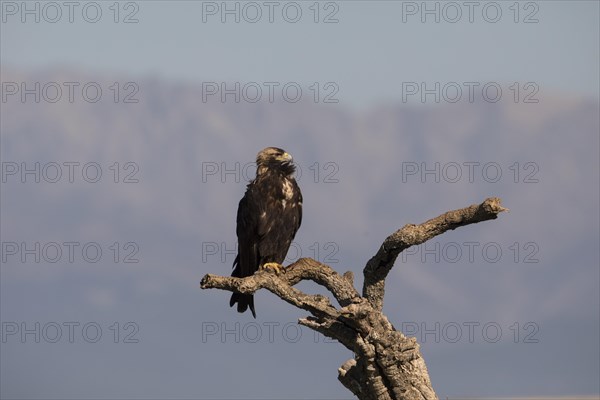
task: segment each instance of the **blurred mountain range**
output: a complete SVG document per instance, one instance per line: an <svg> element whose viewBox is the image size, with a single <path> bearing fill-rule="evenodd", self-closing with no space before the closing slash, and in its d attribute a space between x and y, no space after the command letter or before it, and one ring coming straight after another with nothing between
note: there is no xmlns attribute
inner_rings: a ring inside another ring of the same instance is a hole
<svg viewBox="0 0 600 400"><path fill-rule="evenodd" d="M396 326L409 321L429 324L472 321L499 323L507 339L496 345L483 341L426 341L422 346L435 388L440 395L541 395L598 394L599 360L599 105L598 100L540 91L538 104L504 100L497 103L386 104L358 110L340 103L325 104L304 98L298 102L261 100L255 103L206 95L207 85L61 69L28 72L2 66L1 138L2 186L0 218L2 241L30 246L73 241L98 243L104 254L97 263L75 254L75 262L42 254L40 262L3 245L1 321L136 320L143 340L123 351L106 352L100 348L61 346L61 362L50 344L2 343L2 395L12 398L53 397L187 396L220 397L219 387L237 367L242 346L253 355L252 343L210 346L200 341L203 322L249 321L228 308L226 293L200 292L198 282L206 272L229 274L235 253L235 211L248 179L252 179L254 155L265 146L280 146L292 153L299 168L299 182L304 195L304 218L291 256L316 257L340 270L354 270L359 288L362 268L387 235L407 223L419 223L446 211L498 196L511 211L496 220L446 234L432 244L430 256L424 247L400 260L388 279L386 311ZM225 397L286 396L308 398L349 396L335 380L335 370L349 355L327 343L328 352L308 342L255 355L256 364ZM291 322L303 314L261 292L257 297L258 319ZM92 373L78 371L77 365L93 356L114 364L129 360L136 373L108 373L106 386L90 383L93 373L106 373L100 364L88 365ZM289 374L273 366L283 354L299 361L292 369L318 382L306 389ZM534 344L513 341L513 323L536 323L539 341ZM269 369L271 387L244 393L244 384L268 379L260 369ZM198 365L198 357L220 361ZM131 253L138 263L122 262ZM52 369L68 371L68 380ZM571 342L567 349L562 344L566 334ZM117 241L120 255L110 246ZM473 261L466 255L474 247ZM309 292L320 289L300 285Z"/></svg>

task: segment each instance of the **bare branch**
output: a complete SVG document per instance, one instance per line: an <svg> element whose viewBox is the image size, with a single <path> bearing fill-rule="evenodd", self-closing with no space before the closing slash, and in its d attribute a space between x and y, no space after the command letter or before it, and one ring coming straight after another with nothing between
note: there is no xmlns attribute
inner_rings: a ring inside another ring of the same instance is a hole
<svg viewBox="0 0 600 400"><path fill-rule="evenodd" d="M419 225L408 224L386 238L375 256L369 260L364 270L363 296L367 299L376 310L382 310L385 287L385 280L397 257L402 251L412 246L421 244L428 240L449 230L453 230L459 227L488 220L496 219L499 213L508 210L501 206L500 198L488 198L483 203L452 211L447 212L435 218L429 220Z"/></svg>
<svg viewBox="0 0 600 400"><path fill-rule="evenodd" d="M290 286L288 282L284 277L286 274L280 276L268 271L261 270L256 272L254 275L243 278L227 277L218 276L210 274L205 275L201 281L200 286L203 289L215 288L245 294L251 294L262 288L266 289L279 297L283 300L299 308L307 310L317 316L335 318L339 317L339 312L330 303L327 297L320 295L308 295L297 289Z"/></svg>
<svg viewBox="0 0 600 400"><path fill-rule="evenodd" d="M342 276L330 267L315 260L310 258L301 258L289 266L285 270L285 278L290 285L294 285L303 280L311 280L323 286L331 292L342 307L351 303L361 297L353 285L351 273L347 272Z"/></svg>
<svg viewBox="0 0 600 400"><path fill-rule="evenodd" d="M337 340L347 348L352 351L356 351L355 345L357 333L352 329L340 321L329 319L322 320L312 317L299 319L298 323L321 333L326 336Z"/></svg>
<svg viewBox="0 0 600 400"><path fill-rule="evenodd" d="M480 204L448 212L419 225L407 225L386 238L378 252L367 264L364 270L363 298L353 286L353 276L351 271L341 275L328 266L308 258L300 259L286 268L279 274L266 270L257 271L254 275L245 278L225 277L208 274L204 276L200 284L202 289L215 288L249 295L263 288L268 290L290 304L310 312L312 316L300 319L299 323L338 341L355 354L354 359L347 361L338 369L340 382L361 400L438 400L431 385L427 369L415 338L407 337L401 332L397 331L382 312L385 280L400 252L409 247L420 244L447 231L466 225L497 218L497 214L507 210L500 205L500 199L490 198ZM331 304L328 297L320 295L308 295L292 286L304 280L312 280L332 293L340 306L339 310Z"/></svg>
<svg viewBox="0 0 600 400"><path fill-rule="evenodd" d="M338 380L356 396L359 398L362 398L362 391L360 382L360 378L357 366L356 367L357 363L355 359L350 359L343 364L338 370Z"/></svg>

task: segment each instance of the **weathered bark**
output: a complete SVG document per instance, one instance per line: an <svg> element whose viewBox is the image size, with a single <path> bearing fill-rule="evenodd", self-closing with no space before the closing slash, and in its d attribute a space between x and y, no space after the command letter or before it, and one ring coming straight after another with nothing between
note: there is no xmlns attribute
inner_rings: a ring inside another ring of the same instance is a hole
<svg viewBox="0 0 600 400"><path fill-rule="evenodd" d="M289 266L280 274L265 270L245 278L223 277L210 274L205 275L200 283L201 289L216 288L246 294L250 294L264 288L292 305L310 312L312 316L300 319L299 323L338 341L353 352L356 357L345 362L338 370L338 380L359 399L429 400L438 399L431 384L425 363L421 355L415 338L405 336L394 328L382 311L386 278L399 254L411 246L420 244L447 231L470 224L497 218L497 214L508 209L501 207L499 198L488 198L481 204L447 212L419 225L408 224L386 238L376 255L371 258L364 269L364 283L362 297L353 285L352 272L341 275L328 266L308 258L302 258ZM320 295L308 295L293 287L302 280L311 280L323 286L331 293L340 307L333 306L328 297Z"/></svg>

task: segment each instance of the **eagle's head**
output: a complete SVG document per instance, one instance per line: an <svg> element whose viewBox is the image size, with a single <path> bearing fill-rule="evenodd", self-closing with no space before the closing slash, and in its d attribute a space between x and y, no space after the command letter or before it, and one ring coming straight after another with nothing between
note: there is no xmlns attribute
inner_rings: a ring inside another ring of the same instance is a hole
<svg viewBox="0 0 600 400"><path fill-rule="evenodd" d="M292 175L295 171L295 167L293 163L293 159L291 155L280 148L274 147L267 147L259 152L256 159L257 169L257 176L269 171L279 173L285 176Z"/></svg>

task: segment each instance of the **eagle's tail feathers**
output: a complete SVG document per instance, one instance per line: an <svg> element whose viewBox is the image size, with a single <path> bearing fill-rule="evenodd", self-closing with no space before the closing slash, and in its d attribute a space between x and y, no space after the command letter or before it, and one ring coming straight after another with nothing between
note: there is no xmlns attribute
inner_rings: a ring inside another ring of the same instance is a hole
<svg viewBox="0 0 600 400"><path fill-rule="evenodd" d="M256 314L254 304L254 296L252 295L248 295L248 305L251 311L254 318L256 319Z"/></svg>
<svg viewBox="0 0 600 400"><path fill-rule="evenodd" d="M251 311L254 318L256 318L256 314L254 304L254 299L253 295L249 295L236 293L233 293L230 300L230 308L237 303L237 311L241 313L245 312L249 306Z"/></svg>

